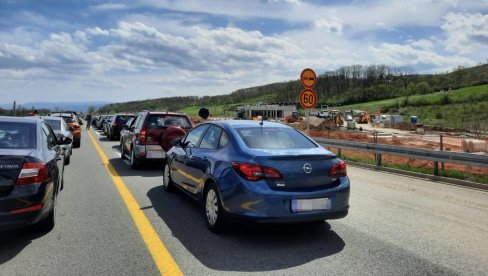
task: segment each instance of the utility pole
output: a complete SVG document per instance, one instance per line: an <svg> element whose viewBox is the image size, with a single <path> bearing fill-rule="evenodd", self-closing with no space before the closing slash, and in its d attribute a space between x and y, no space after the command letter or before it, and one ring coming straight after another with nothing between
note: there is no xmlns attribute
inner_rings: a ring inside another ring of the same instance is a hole
<svg viewBox="0 0 488 276"><path fill-rule="evenodd" d="M14 101L13 104L13 110L12 108L13 112L13 116L16 116L16 101Z"/></svg>

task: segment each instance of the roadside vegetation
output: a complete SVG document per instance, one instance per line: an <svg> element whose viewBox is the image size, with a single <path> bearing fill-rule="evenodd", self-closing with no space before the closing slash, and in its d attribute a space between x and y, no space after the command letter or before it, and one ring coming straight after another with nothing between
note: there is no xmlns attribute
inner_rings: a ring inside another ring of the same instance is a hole
<svg viewBox="0 0 488 276"><path fill-rule="evenodd" d="M333 71L325 72L319 75L318 83L314 88L318 95L320 104L333 104L340 105L342 109L359 109L370 110L373 114L379 107L383 113L402 114L406 116L415 115L419 117L424 124L437 124L442 127L459 128L472 127L480 122L486 121L486 113L488 101L488 63L469 68L458 67L451 72L436 74L415 74L408 66L396 67L381 65L359 65L345 66ZM261 103L282 103L297 104L297 97L302 88L299 79L260 86L240 89L229 94L213 96L204 96L172 97L110 104L99 109L97 113L130 112L137 112L144 109L153 110L182 111L195 116L201 106L209 109L211 114L215 116L233 116L235 107L239 105L253 105ZM211 94L210 92L202 91L202 94Z"/></svg>
<svg viewBox="0 0 488 276"><path fill-rule="evenodd" d="M457 179L479 183L488 184L488 176L481 175L472 173L446 169L444 170L439 169L439 176ZM382 167L386 167L391 168L408 171L420 173L433 176L434 172L433 168L419 167L412 166L407 164L400 164L382 161ZM361 163L373 165L376 163L374 157L357 156L353 155L341 154L341 159Z"/></svg>
<svg viewBox="0 0 488 276"><path fill-rule="evenodd" d="M458 129L464 129L474 131L481 130L488 131L488 85L479 85L456 90L436 92L423 95L404 96L385 100L375 101L339 107L342 111L353 109L357 109L369 111L373 114L378 110L383 114L398 114L406 116L406 120L411 116L417 116L422 124Z"/></svg>

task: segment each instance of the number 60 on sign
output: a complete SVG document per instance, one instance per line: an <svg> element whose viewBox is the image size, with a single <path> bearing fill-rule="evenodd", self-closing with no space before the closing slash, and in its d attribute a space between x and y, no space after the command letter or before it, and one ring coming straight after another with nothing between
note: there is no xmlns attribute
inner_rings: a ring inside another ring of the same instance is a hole
<svg viewBox="0 0 488 276"><path fill-rule="evenodd" d="M300 106L301 104L302 108L307 109L313 108L317 103L317 95L315 91L307 88L307 89L302 90L299 96Z"/></svg>

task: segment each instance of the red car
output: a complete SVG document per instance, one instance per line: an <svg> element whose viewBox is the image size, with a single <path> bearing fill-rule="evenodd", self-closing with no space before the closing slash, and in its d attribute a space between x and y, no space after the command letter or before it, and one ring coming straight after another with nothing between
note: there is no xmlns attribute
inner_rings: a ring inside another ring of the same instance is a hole
<svg viewBox="0 0 488 276"><path fill-rule="evenodd" d="M131 169L136 169L146 160L164 160L166 157L166 153L171 147L171 140L185 136L187 131L193 128L193 124L190 118L184 113L141 111L130 124L123 127L128 131L124 131L126 136L121 138L121 146L122 158L129 158Z"/></svg>

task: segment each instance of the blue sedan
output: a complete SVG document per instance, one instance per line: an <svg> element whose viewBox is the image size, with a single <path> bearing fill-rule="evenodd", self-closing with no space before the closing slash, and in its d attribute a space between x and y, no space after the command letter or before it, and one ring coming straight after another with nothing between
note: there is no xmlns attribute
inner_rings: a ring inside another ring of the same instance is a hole
<svg viewBox="0 0 488 276"><path fill-rule="evenodd" d="M163 188L167 191L171 191L176 187L183 191L204 205L207 225L212 232L222 231L228 222L279 223L308 222L342 218L348 215L350 186L344 162L302 133L290 127L278 123L238 120L240 121L215 121L203 123L194 128L182 139L173 140L173 146L168 152L164 167Z"/></svg>

